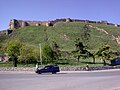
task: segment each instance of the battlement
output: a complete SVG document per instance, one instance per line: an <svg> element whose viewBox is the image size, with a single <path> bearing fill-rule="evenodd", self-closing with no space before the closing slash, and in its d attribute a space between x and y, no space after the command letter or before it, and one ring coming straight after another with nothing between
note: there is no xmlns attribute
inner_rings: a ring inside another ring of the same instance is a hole
<svg viewBox="0 0 120 90"><path fill-rule="evenodd" d="M83 20L74 19L66 18L62 18L64 19L59 19L48 21L30 21L18 20L14 19L10 20L9 26L8 29L12 30L23 27L28 26L53 26L58 23L61 22L80 22L93 23L98 23L103 24L110 25L118 27L120 27L120 25L116 24L109 23L106 21L97 21Z"/></svg>

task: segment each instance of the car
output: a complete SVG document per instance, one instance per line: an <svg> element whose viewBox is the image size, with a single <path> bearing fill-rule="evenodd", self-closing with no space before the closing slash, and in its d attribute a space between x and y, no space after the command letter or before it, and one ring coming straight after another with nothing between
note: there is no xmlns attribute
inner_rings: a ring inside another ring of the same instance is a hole
<svg viewBox="0 0 120 90"><path fill-rule="evenodd" d="M37 68L35 72L39 74L45 73L49 73L56 74L58 72L60 72L59 66L55 65L48 65L42 68Z"/></svg>
<svg viewBox="0 0 120 90"><path fill-rule="evenodd" d="M120 65L120 57L116 57L118 58L113 58L115 59L111 60L111 64L109 65L113 66Z"/></svg>

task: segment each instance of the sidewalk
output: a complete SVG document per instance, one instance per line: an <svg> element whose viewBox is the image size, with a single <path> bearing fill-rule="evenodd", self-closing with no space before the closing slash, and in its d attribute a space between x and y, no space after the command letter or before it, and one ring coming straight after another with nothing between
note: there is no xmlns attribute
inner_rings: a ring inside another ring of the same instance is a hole
<svg viewBox="0 0 120 90"><path fill-rule="evenodd" d="M57 73L84 73L97 72L107 72L116 71L120 71L120 69L110 69L106 70L101 70L89 71L61 71ZM32 71L0 71L0 74L4 73L2 74L6 73L4 74L11 73L16 73L20 74L18 73L30 74L34 74L36 72Z"/></svg>

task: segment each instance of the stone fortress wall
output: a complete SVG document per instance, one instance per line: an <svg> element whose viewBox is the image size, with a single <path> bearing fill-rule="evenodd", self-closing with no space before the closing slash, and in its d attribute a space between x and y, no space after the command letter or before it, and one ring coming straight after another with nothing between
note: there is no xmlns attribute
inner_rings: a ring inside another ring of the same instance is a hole
<svg viewBox="0 0 120 90"><path fill-rule="evenodd" d="M14 19L10 20L9 26L8 29L13 30L19 28L21 28L27 26L53 26L57 24L57 23L64 22L80 22L93 23L98 23L103 24L110 25L118 27L120 27L120 25L116 24L109 23L106 21L97 21L83 20L74 19L66 18L62 18L64 19L59 19L48 21L30 21L18 20Z"/></svg>
<svg viewBox="0 0 120 90"><path fill-rule="evenodd" d="M98 21L84 20L75 19L65 18L61 18L63 19L59 19L47 21L36 21L22 20L11 19L9 25L8 29L6 30L0 31L0 35L6 34L7 35L11 33L12 33L13 30L27 26L53 26L57 24L57 23L68 22L84 22L88 24L91 23L96 23L109 25L117 27L120 27L120 25L107 22L108 21Z"/></svg>
<svg viewBox="0 0 120 90"><path fill-rule="evenodd" d="M58 22L71 22L71 19L58 19L51 21L29 21L19 20L14 19L10 20L10 21L8 29L12 30L23 27L28 26L53 26Z"/></svg>

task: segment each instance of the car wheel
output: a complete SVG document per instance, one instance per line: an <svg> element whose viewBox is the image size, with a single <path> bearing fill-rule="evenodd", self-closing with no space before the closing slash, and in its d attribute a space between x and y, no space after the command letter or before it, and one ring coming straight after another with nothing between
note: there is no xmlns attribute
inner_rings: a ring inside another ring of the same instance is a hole
<svg viewBox="0 0 120 90"><path fill-rule="evenodd" d="M39 71L38 74L41 74L41 71Z"/></svg>
<svg viewBox="0 0 120 90"><path fill-rule="evenodd" d="M52 74L56 74L56 72L52 72Z"/></svg>

